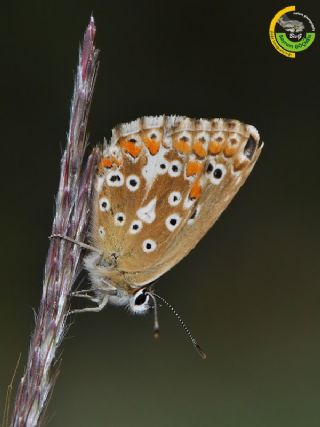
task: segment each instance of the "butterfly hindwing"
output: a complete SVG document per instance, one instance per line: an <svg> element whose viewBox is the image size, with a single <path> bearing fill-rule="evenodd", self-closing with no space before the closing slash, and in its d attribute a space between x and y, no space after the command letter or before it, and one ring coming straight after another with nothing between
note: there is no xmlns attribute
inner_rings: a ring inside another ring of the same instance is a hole
<svg viewBox="0 0 320 427"><path fill-rule="evenodd" d="M259 156L261 149L258 132L253 127L234 120L217 119L207 120L196 120L178 116L143 117L128 124L121 125L113 130L111 141L105 145L96 185L96 196L92 232L93 244L104 252L106 258L113 257L117 260L116 268L124 274L126 281L134 286L139 286L152 281L164 273L178 262L194 247L225 209L246 179Z"/></svg>

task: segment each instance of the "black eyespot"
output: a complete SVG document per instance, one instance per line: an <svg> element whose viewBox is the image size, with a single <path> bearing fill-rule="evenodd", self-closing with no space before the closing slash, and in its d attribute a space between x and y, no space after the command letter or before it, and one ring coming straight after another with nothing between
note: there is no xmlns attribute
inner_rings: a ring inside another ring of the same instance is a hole
<svg viewBox="0 0 320 427"><path fill-rule="evenodd" d="M154 133L153 132L150 136L151 139L156 139L157 135Z"/></svg>
<svg viewBox="0 0 320 427"><path fill-rule="evenodd" d="M178 172L178 170L179 170L177 165L172 165L172 171L174 172Z"/></svg>
<svg viewBox="0 0 320 427"><path fill-rule="evenodd" d="M216 168L213 173L213 174L216 179L220 179L222 176L222 170L220 168Z"/></svg>
<svg viewBox="0 0 320 427"><path fill-rule="evenodd" d="M122 222L124 220L123 216L118 216L118 218L117 218L119 222Z"/></svg>
<svg viewBox="0 0 320 427"><path fill-rule="evenodd" d="M101 204L102 208L107 208L107 202L102 202Z"/></svg>
<svg viewBox="0 0 320 427"><path fill-rule="evenodd" d="M160 163L160 168L163 169L167 168L166 167L166 166L163 162L161 165Z"/></svg>
<svg viewBox="0 0 320 427"><path fill-rule="evenodd" d="M132 228L135 230L138 230L139 227L138 224L133 224Z"/></svg>
<svg viewBox="0 0 320 427"><path fill-rule="evenodd" d="M176 225L177 221L175 218L171 218L170 220L170 224L173 226Z"/></svg>
<svg viewBox="0 0 320 427"><path fill-rule="evenodd" d="M207 167L207 172L210 173L213 171L213 166L210 162Z"/></svg>
<svg viewBox="0 0 320 427"><path fill-rule="evenodd" d="M244 155L250 160L251 160L254 154L256 147L256 142L252 136L250 136L244 148Z"/></svg>
<svg viewBox="0 0 320 427"><path fill-rule="evenodd" d="M110 177L110 181L113 182L120 181L120 179L119 175L113 175Z"/></svg>
<svg viewBox="0 0 320 427"><path fill-rule="evenodd" d="M178 197L176 196L175 197L174 195L173 200L175 203L178 199Z"/></svg>
<svg viewBox="0 0 320 427"><path fill-rule="evenodd" d="M130 142L135 143L138 141L134 138L130 138L129 141Z"/></svg>
<svg viewBox="0 0 320 427"><path fill-rule="evenodd" d="M151 243L147 243L146 245L146 249L150 250L152 247Z"/></svg>
<svg viewBox="0 0 320 427"><path fill-rule="evenodd" d="M135 300L135 305L140 305L144 304L147 298L147 296L145 292L141 293Z"/></svg>
<svg viewBox="0 0 320 427"><path fill-rule="evenodd" d="M137 185L137 181L134 179L130 179L129 183L130 183L131 186L135 187Z"/></svg>

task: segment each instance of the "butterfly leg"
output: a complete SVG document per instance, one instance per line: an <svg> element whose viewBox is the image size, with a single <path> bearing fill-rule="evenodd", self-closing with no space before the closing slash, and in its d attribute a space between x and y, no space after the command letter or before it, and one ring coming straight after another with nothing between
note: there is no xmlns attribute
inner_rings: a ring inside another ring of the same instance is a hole
<svg viewBox="0 0 320 427"><path fill-rule="evenodd" d="M93 292L93 289L88 289L86 290L75 291L71 293L70 292L70 296L74 297L85 298L90 300L94 302L96 302L99 300L93 296L88 294L89 292Z"/></svg>
<svg viewBox="0 0 320 427"><path fill-rule="evenodd" d="M110 283L104 280L103 281L104 286L103 289L104 296L102 299L88 294L90 292L95 292L95 289L90 289L75 291L69 294L73 296L87 299L98 305L95 307L87 307L87 308L71 310L68 314L80 313L87 312L99 312L104 308L108 301L109 295L117 294L117 289Z"/></svg>
<svg viewBox="0 0 320 427"><path fill-rule="evenodd" d="M102 256L102 252L96 248L92 246L87 244L73 239L67 236L58 234L54 234L50 236L49 235L49 239L55 238L59 238L73 243L85 249L98 253Z"/></svg>
<svg viewBox="0 0 320 427"><path fill-rule="evenodd" d="M117 292L117 288L114 286L109 282L105 280L102 280L103 285L106 285L103 288L104 291L107 290L110 296L111 295L116 294Z"/></svg>
<svg viewBox="0 0 320 427"><path fill-rule="evenodd" d="M95 307L87 307L82 309L78 309L72 310L68 312L68 315L72 314L88 312L100 312L106 305L108 301L109 296L107 293L103 298L103 299L99 301L97 298L91 298L92 301L97 303L98 305Z"/></svg>
<svg viewBox="0 0 320 427"><path fill-rule="evenodd" d="M108 295L112 295L117 293L117 288L110 283L105 280L101 280L104 286L100 288L95 289L95 288L80 290L74 291L69 294L70 296L87 298L92 300L93 302L96 298L93 296L88 295L88 293L94 292L99 289L100 289L104 292L108 292Z"/></svg>

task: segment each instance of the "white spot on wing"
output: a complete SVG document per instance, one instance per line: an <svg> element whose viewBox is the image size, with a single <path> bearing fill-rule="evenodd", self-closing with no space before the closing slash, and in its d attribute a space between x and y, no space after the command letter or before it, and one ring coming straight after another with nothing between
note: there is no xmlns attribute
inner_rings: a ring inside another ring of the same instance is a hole
<svg viewBox="0 0 320 427"><path fill-rule="evenodd" d="M178 227L181 221L181 219L180 215L176 214L172 214L168 216L165 222L166 226L168 229L168 230L172 232L173 231Z"/></svg>
<svg viewBox="0 0 320 427"><path fill-rule="evenodd" d="M167 160L165 159L161 159L161 160L158 165L157 169L157 173L160 175L162 175L166 173L168 169L169 164Z"/></svg>
<svg viewBox="0 0 320 427"><path fill-rule="evenodd" d="M147 159L147 163L142 170L143 176L146 181L147 191L151 188L158 174L162 174L167 172L168 167L168 163L164 157L167 151L161 144L157 155L152 156L147 149L145 152ZM166 168L164 170L159 166L162 164L166 164Z"/></svg>
<svg viewBox="0 0 320 427"><path fill-rule="evenodd" d="M177 206L181 202L182 196L180 192L178 191L174 191L170 193L168 197L168 202L170 205L171 206Z"/></svg>
<svg viewBox="0 0 320 427"><path fill-rule="evenodd" d="M213 171L209 176L209 178L212 184L217 185L219 185L226 173L226 167L222 164L216 164Z"/></svg>
<svg viewBox="0 0 320 427"><path fill-rule="evenodd" d="M115 216L115 217L114 221L116 226L123 226L125 224L125 220L126 218L124 213L122 212L118 212Z"/></svg>
<svg viewBox="0 0 320 427"><path fill-rule="evenodd" d="M110 207L110 203L108 199L105 197L103 197L99 199L99 205L100 209L102 212L106 212L109 211Z"/></svg>
<svg viewBox="0 0 320 427"><path fill-rule="evenodd" d="M133 192L137 191L140 186L140 178L136 175L129 175L126 180L126 184L128 189L132 192Z"/></svg>
<svg viewBox="0 0 320 427"><path fill-rule="evenodd" d="M156 202L157 198L156 197L153 199L146 205L137 210L137 212L136 212L139 219L140 219L144 222L149 224L153 222L155 220L156 216L155 210L156 206Z"/></svg>
<svg viewBox="0 0 320 427"><path fill-rule="evenodd" d="M131 224L129 229L129 233L132 234L136 234L140 232L143 226L142 221L138 220L134 220Z"/></svg>
<svg viewBox="0 0 320 427"><path fill-rule="evenodd" d="M143 241L142 246L142 250L147 253L152 252L156 249L157 245L155 241L151 239L147 239Z"/></svg>
<svg viewBox="0 0 320 427"><path fill-rule="evenodd" d="M174 160L170 163L169 167L168 172L171 177L178 177L181 173L182 169L182 165L180 161L178 160Z"/></svg>
<svg viewBox="0 0 320 427"><path fill-rule="evenodd" d="M107 176L106 181L108 186L117 187L119 187L123 185L124 183L124 177L122 173L121 172L111 171Z"/></svg>

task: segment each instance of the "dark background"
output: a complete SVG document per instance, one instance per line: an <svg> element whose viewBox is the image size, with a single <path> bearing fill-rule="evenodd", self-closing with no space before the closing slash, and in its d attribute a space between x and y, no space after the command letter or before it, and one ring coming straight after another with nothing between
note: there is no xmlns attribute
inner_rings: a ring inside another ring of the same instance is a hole
<svg viewBox="0 0 320 427"><path fill-rule="evenodd" d="M320 6L310 2L296 3L297 9L312 18L318 32L313 46L293 60L280 55L271 45L268 35L269 22L276 12L293 2L171 1L31 1L12 2L1 6L1 197L2 230L1 259L1 307L0 395L2 402L20 351L22 355L19 376L26 357L34 316L41 295L42 273L53 216L53 198L58 185L60 153L65 141L79 42L93 10L97 26L97 45L101 50L101 63L89 125L92 144L102 140L114 125L144 115L167 113L203 117L222 117L237 118L258 127L265 143L263 153L248 181L219 221L189 256L161 279L157 290L176 307L208 353L206 362L200 359L169 312L161 310L161 339L157 343L152 340L152 316L134 317L120 309L108 307L101 313L78 316L63 344L61 373L48 411L50 426L129 426L311 427L320 425L320 349L319 192Z"/></svg>

